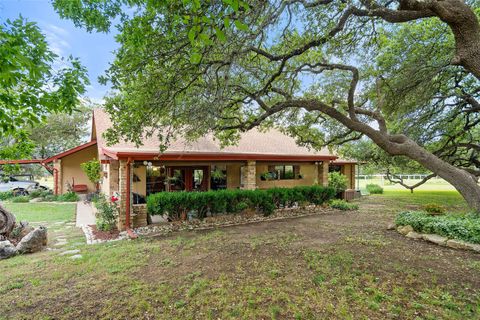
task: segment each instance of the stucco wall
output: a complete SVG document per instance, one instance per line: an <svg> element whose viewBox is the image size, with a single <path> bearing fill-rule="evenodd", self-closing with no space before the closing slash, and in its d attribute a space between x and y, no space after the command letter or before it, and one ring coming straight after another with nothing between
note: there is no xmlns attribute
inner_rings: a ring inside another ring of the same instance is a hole
<svg viewBox="0 0 480 320"><path fill-rule="evenodd" d="M110 189L110 176L109 172L110 164L102 164L102 178L100 186L101 192L107 196L111 196Z"/></svg>
<svg viewBox="0 0 480 320"><path fill-rule="evenodd" d="M242 165L240 164L231 164L227 165L227 189L236 189L240 188L240 169Z"/></svg>
<svg viewBox="0 0 480 320"><path fill-rule="evenodd" d="M268 171L269 163L257 163L257 167L256 180L257 188L262 189L266 189L276 187L282 187L289 188L297 186L309 186L313 185L318 182L318 171L317 166L313 163L300 164L300 174L304 177L301 179L277 180L262 181L260 176L264 173Z"/></svg>
<svg viewBox="0 0 480 320"><path fill-rule="evenodd" d="M88 179L86 175L81 168L80 164L91 160L98 157L97 151L97 147L98 146L94 145L89 147L62 158L61 161L61 178L59 182L59 193L65 193L68 191L66 185L68 183L73 184L73 178L75 183L76 184L84 184L88 186L88 192L95 192L95 187Z"/></svg>
<svg viewBox="0 0 480 320"><path fill-rule="evenodd" d="M137 167L133 166L133 174L135 174L140 180L141 181L133 182L132 185L132 192L139 194L143 196L146 196L146 167L143 165L141 165Z"/></svg>

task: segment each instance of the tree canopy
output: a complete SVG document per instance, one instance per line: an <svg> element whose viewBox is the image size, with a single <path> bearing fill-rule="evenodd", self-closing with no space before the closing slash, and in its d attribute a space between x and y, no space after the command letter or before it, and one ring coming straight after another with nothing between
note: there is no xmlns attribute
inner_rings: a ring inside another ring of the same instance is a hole
<svg viewBox="0 0 480 320"><path fill-rule="evenodd" d="M30 125L36 124L47 114L55 112L69 112L77 105L79 96L85 92L85 86L88 82L85 69L78 60L72 57L62 60L48 48L47 41L37 25L20 17L13 21L8 20L0 26L0 137L5 137L14 134Z"/></svg>
<svg viewBox="0 0 480 320"><path fill-rule="evenodd" d="M68 6L66 1L57 0L53 3L61 15L90 30L107 31L113 18L120 16L118 41L121 46L104 80L112 83L116 93L107 100L106 109L111 113L114 124L107 137L114 143L119 137L139 143L142 135L159 134L167 144L170 136L178 134L194 139L212 130L223 143L234 143L239 133L257 126L276 126L297 139L298 143L313 148L329 145L334 146L366 136L388 154L408 157L453 184L462 194L473 208L480 210L480 189L477 183L480 174L478 160L479 122L480 34L478 1L444 0L356 1L315 0L267 1L209 1L76 1L76 6ZM135 8L128 14L118 13L122 6Z"/></svg>

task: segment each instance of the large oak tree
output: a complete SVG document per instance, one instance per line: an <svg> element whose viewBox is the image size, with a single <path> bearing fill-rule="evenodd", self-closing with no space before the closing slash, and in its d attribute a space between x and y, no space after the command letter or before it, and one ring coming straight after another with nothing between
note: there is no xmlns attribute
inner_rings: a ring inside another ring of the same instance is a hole
<svg viewBox="0 0 480 320"><path fill-rule="evenodd" d="M115 95L108 99L107 106L115 125L109 133L110 140L114 141L120 137L139 143L141 135L161 132L167 144L170 135L179 134L194 138L213 130L224 143L234 142L239 132L258 126L276 125L296 138L299 143L316 148L326 145L336 145L366 136L390 155L408 157L449 182L459 191L473 209L480 211L479 163L480 139L479 127L480 29L478 18L478 1L446 0L347 0L219 1L137 1L123 0L109 1L77 0L74 6L63 0L53 0L60 15L92 30L107 31L112 20L120 16L118 41L121 45L106 76L116 90ZM121 10L128 6L135 8L135 12Z"/></svg>

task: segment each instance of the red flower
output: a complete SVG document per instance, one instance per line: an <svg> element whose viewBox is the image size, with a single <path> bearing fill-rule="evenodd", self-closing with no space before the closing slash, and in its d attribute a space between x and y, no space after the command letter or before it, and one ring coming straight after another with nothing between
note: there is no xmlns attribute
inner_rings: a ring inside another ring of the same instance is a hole
<svg viewBox="0 0 480 320"><path fill-rule="evenodd" d="M115 196L111 196L111 201L114 202L115 202L119 200L118 197Z"/></svg>

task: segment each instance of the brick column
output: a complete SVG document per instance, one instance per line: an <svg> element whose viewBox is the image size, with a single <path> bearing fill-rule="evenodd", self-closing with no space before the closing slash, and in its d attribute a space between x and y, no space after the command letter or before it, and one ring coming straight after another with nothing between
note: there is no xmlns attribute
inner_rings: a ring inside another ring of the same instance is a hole
<svg viewBox="0 0 480 320"><path fill-rule="evenodd" d="M126 210L126 202L127 196L132 196L127 194L127 179L130 179L130 183L132 183L132 175L129 177L127 177L127 160L120 160L119 163L118 173L119 179L119 191L120 195L119 208L119 215L117 221L117 226L119 230L125 230ZM132 212L132 208L130 208L130 212ZM132 203L130 200L130 207ZM129 171L132 173L132 170Z"/></svg>
<svg viewBox="0 0 480 320"><path fill-rule="evenodd" d="M243 176L243 184L242 189L251 190L257 189L256 188L256 161L247 161L247 163L245 167L244 165Z"/></svg>
<svg viewBox="0 0 480 320"><path fill-rule="evenodd" d="M320 184L324 186L327 186L328 184L328 178L329 166L329 162L327 159L325 162L324 160L320 166L319 175Z"/></svg>
<svg viewBox="0 0 480 320"><path fill-rule="evenodd" d="M111 160L108 167L108 173L109 181L108 192L108 196L112 196L114 191L115 192L120 192L119 183L119 161L117 160Z"/></svg>
<svg viewBox="0 0 480 320"><path fill-rule="evenodd" d="M62 194L63 192L63 180L61 164L61 159L56 159L58 160L54 160L53 165L54 169L54 183L57 183L57 194ZM54 187L54 193L55 191L55 185Z"/></svg>

